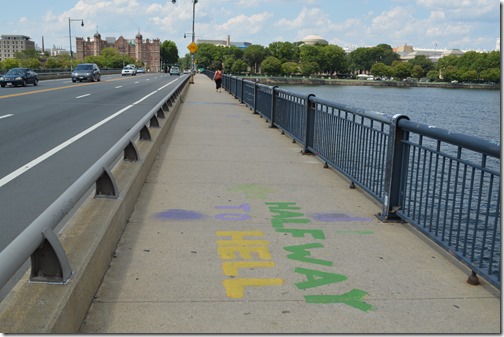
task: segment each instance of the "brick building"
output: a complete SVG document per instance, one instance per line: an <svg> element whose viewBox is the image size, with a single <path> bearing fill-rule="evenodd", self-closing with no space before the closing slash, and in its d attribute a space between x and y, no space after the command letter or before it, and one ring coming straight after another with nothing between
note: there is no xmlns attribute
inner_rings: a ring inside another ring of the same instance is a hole
<svg viewBox="0 0 504 337"><path fill-rule="evenodd" d="M107 38L106 40L102 40L100 35L97 31L94 35L92 41L88 36L87 41L80 37L76 37L76 59L82 61L84 60L86 56L98 56L104 48L112 47L118 50L121 54L129 56L143 63L146 69L152 72L160 72L160 39L144 40L140 33L137 34L134 40L129 40L121 36L117 39L113 38Z"/></svg>

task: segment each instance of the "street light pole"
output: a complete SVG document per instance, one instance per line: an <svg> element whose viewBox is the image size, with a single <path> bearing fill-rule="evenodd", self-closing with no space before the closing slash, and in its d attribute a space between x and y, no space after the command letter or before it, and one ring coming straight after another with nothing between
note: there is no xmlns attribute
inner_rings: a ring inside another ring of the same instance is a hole
<svg viewBox="0 0 504 337"><path fill-rule="evenodd" d="M71 29L71 21L81 21L81 25L83 28L84 24L83 19L71 19L70 17L68 18L69 32L70 52L70 68L71 72L73 70L72 59L72 46Z"/></svg>
<svg viewBox="0 0 504 337"><path fill-rule="evenodd" d="M195 6L198 1L199 0L193 0L193 12L192 31L192 41L194 44L195 40ZM191 54L192 58L192 72L193 76L194 76L196 72L195 69L194 57L194 53Z"/></svg>
<svg viewBox="0 0 504 337"><path fill-rule="evenodd" d="M194 44L195 40L195 6L197 2L198 4L198 0L192 0L193 6L193 11L192 30L192 41ZM195 72L194 53L191 53L191 61L192 59L191 72L194 77ZM172 0L172 3L175 4L176 2L176 0Z"/></svg>

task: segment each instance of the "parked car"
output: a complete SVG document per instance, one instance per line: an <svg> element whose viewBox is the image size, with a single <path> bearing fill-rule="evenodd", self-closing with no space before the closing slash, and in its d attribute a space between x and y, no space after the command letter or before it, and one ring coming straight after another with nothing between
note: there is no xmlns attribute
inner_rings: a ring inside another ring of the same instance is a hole
<svg viewBox="0 0 504 337"><path fill-rule="evenodd" d="M134 76L137 74L137 70L135 66L133 65L127 65L122 69L121 74L123 76L131 75Z"/></svg>
<svg viewBox="0 0 504 337"><path fill-rule="evenodd" d="M145 73L145 68L137 68L137 73Z"/></svg>
<svg viewBox="0 0 504 337"><path fill-rule="evenodd" d="M32 70L28 68L13 68L9 70L4 75L0 76L0 85L2 88L8 85L17 86L19 85L24 87L28 84L32 84L37 87L38 83L38 74Z"/></svg>
<svg viewBox="0 0 504 337"><path fill-rule="evenodd" d="M100 82L101 78L101 72L98 66L94 63L83 63L78 65L77 65L75 69L73 71L71 76L72 78L72 82L87 80L94 82L95 80Z"/></svg>
<svg viewBox="0 0 504 337"><path fill-rule="evenodd" d="M180 75L180 69L177 67L176 66L172 66L170 69L170 75Z"/></svg>

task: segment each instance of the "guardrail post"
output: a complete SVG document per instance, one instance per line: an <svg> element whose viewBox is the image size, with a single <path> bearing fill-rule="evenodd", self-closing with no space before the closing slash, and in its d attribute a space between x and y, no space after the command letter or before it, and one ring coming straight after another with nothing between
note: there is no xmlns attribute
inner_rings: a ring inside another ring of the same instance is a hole
<svg viewBox="0 0 504 337"><path fill-rule="evenodd" d="M147 126L143 125L145 126L140 130L140 140L149 140L149 142L152 138L151 137L150 131L148 130Z"/></svg>
<svg viewBox="0 0 504 337"><path fill-rule="evenodd" d="M128 161L135 162L139 160L138 150L137 149L135 145L131 140L128 145L125 147L123 156L123 160Z"/></svg>
<svg viewBox="0 0 504 337"><path fill-rule="evenodd" d="M56 234L49 228L45 228L42 232L43 240L39 247L31 254L31 264L30 281L34 282L55 283L63 284L67 283L73 273L65 252Z"/></svg>
<svg viewBox="0 0 504 337"><path fill-rule="evenodd" d="M316 96L310 93L305 99L306 117L306 130L305 135L304 146L302 152L304 154L313 153L307 148L313 146L314 126L314 119L315 115L314 113L315 103L311 103L310 98Z"/></svg>
<svg viewBox="0 0 504 337"><path fill-rule="evenodd" d="M97 179L96 184L96 192L95 197L107 197L118 198L119 192L116 182L113 176L108 168L104 167L102 175Z"/></svg>
<svg viewBox="0 0 504 337"><path fill-rule="evenodd" d="M158 119L157 119L156 115L153 115L150 120L150 127L154 127L158 128L160 126L159 123Z"/></svg>
<svg viewBox="0 0 504 337"><path fill-rule="evenodd" d="M396 114L391 119L388 141L388 145L385 172L384 187L384 202L382 206L382 212L376 215L382 222L401 221L396 213L401 207L401 188L406 177L406 173L407 167L403 164L407 162L408 151L402 141L408 139L409 133L399 128L398 125L400 119L410 119L404 115Z"/></svg>

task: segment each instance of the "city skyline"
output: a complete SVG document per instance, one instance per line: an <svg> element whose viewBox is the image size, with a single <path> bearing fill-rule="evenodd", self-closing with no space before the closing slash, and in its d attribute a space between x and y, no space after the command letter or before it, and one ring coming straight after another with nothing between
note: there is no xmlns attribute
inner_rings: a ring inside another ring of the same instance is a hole
<svg viewBox="0 0 504 337"><path fill-rule="evenodd" d="M476 7L473 1L447 0L390 0L386 1L360 0L349 1L319 0L277 0L273 2L265 0L199 0L195 5L195 40L226 39L229 34L231 41L241 41L267 46L272 42L280 41L297 42L309 35L320 35L330 43L346 48L364 47L385 43L395 48L405 44L420 48L454 49L491 51L496 49L496 42L500 35L500 3L493 0L478 0ZM172 1L130 0L81 0L71 1L47 0L43 2L35 0L26 0L27 6L23 11L14 10L15 4L10 2L4 5L5 12L23 14L6 17L0 34L29 36L40 49L43 37L46 50L53 46L69 50L68 18L84 20L84 27L78 22L72 22L72 49L75 49L75 37L92 37L97 31L104 37L133 39L139 31L145 39L171 40L175 42L181 57L189 52L186 47L191 41L191 33L193 0L178 0L174 5Z"/></svg>

